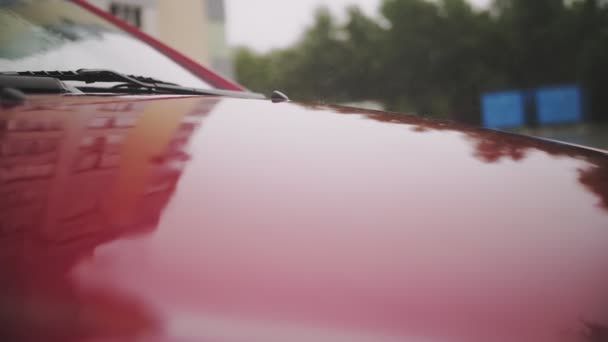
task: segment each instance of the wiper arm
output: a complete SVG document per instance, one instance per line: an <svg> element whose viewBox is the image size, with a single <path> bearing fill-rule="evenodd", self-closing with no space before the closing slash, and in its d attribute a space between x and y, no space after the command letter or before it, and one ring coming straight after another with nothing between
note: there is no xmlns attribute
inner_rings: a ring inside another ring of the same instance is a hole
<svg viewBox="0 0 608 342"><path fill-rule="evenodd" d="M153 93L191 95L207 95L226 96L259 99L265 99L265 96L256 93L213 89L202 89L186 87L148 77L129 75L122 74L111 70L99 69L80 69L76 71L34 71L12 72L2 72L0 75L51 78L63 81L81 81L89 84L94 83L122 83L110 89L118 89L122 88L135 89L142 89Z"/></svg>

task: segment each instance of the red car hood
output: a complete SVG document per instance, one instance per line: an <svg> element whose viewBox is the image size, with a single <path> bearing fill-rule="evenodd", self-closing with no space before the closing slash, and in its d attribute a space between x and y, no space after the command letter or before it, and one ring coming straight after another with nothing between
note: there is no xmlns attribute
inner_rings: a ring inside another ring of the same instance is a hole
<svg viewBox="0 0 608 342"><path fill-rule="evenodd" d="M47 97L32 98L26 105L0 111L0 244L2 333L14 340L223 341L565 341L598 340L608 324L608 157L602 152L513 135L406 116L352 109L265 101L200 97L163 98Z"/></svg>

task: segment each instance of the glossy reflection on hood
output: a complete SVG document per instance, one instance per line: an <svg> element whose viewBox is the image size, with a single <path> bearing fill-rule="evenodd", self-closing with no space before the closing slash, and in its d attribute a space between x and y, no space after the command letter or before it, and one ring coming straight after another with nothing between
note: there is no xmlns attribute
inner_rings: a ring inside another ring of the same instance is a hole
<svg viewBox="0 0 608 342"><path fill-rule="evenodd" d="M6 114L3 146L12 146L26 134L11 127L28 127L29 116L59 118L62 134L48 175L42 171L14 171L34 161L19 157L3 165L3 191L17 184L29 184L44 193L43 219L30 222L31 214L6 218L19 233L11 236L24 247L3 259L14 271L4 271L18 304L2 306L5 313L20 308L19 322L49 322L48 316L37 315L72 305L65 321L80 329L69 336L152 337L163 340L257 340L396 341L409 338L425 341L566 341L595 340L608 322L608 189L607 156L602 153L535 139L411 117L339 107L312 106L264 101L204 98L184 98L152 100L82 98L56 104L42 101ZM56 137L45 129L36 130L35 139ZM22 174L44 174L31 179ZM59 332L71 332L64 323ZM44 281L58 286L37 286Z"/></svg>
<svg viewBox="0 0 608 342"><path fill-rule="evenodd" d="M75 265L92 257L96 248L111 241L146 234L156 229L162 211L170 199L188 156L183 150L190 136L198 127L205 114L218 101L208 101L201 106L200 99L183 100L170 106L142 101L111 101L92 98L72 98L42 97L21 107L0 112L0 143L2 147L0 163L0 230L2 239L0 277L0 336L3 340L20 341L71 341L101 338L132 340L160 334L162 322L158 314L136 296L108 287L81 288L71 275Z"/></svg>
<svg viewBox="0 0 608 342"><path fill-rule="evenodd" d="M415 117L379 112L366 111L345 107L334 106L331 109L344 114L361 114L373 120L392 123L410 125L413 132L448 131L464 133L474 147L473 154L479 160L486 163L497 163L504 159L509 159L513 161L523 161L529 152L543 152L556 157L567 157L587 161L589 167L580 170L579 181L600 198L600 205L608 211L608 163L606 159L606 151L583 150L574 146L547 143L541 139L527 137L461 125L446 121L432 120L425 120ZM306 106L312 108L318 106Z"/></svg>

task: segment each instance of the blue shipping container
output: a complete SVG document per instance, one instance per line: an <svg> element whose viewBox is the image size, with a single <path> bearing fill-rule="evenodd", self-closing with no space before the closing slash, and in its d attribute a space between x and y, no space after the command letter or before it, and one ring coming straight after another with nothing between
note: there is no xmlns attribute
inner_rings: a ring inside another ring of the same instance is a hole
<svg viewBox="0 0 608 342"><path fill-rule="evenodd" d="M583 119L581 95L580 88L576 86L565 86L561 87L540 88L536 91L536 98L538 121L541 124L570 123L579 122Z"/></svg>
<svg viewBox="0 0 608 342"><path fill-rule="evenodd" d="M487 93L482 96L482 109L483 123L484 127L497 129L502 128L512 128L524 126L525 121L525 97L523 93L519 91L508 91L504 92Z"/></svg>

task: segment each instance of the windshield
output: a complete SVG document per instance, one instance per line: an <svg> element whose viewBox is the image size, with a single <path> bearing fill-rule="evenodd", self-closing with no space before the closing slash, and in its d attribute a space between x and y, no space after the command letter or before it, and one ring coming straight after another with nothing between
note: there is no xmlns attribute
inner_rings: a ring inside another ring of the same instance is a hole
<svg viewBox="0 0 608 342"><path fill-rule="evenodd" d="M200 88L211 88L213 87L163 54L107 21L66 0L0 0L0 71L74 70L84 68L107 69L126 74L147 76L185 86Z"/></svg>

